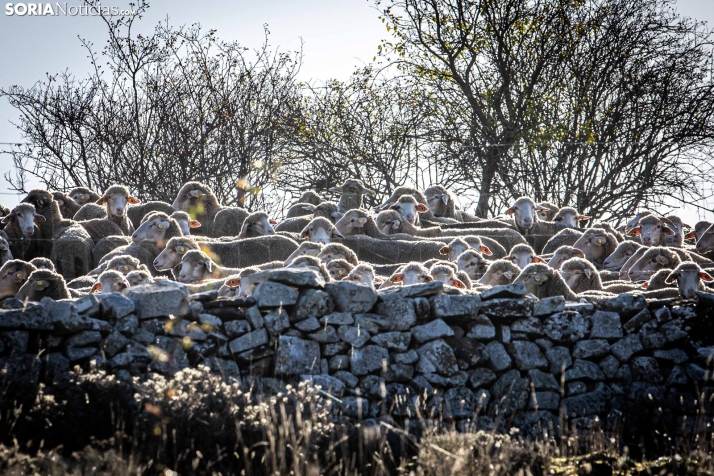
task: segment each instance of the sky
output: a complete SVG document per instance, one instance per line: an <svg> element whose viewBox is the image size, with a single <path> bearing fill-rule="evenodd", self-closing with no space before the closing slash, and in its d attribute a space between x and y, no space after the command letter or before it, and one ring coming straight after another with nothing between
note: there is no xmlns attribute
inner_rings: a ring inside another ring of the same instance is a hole
<svg viewBox="0 0 714 476"><path fill-rule="evenodd" d="M157 23L168 18L172 25L200 23L206 29L215 29L219 37L226 40L234 40L247 47L259 47L263 40L263 25L267 24L270 31L270 44L284 51L299 49L303 41L304 62L298 79L307 80L347 79L355 68L369 62L375 56L379 42L388 35L371 0L187 0L151 0L150 8L139 23L140 31L150 33ZM98 51L107 38L105 25L100 18L87 16L6 16L6 2L0 2L0 86L22 85L28 88L47 74L69 70L80 78L89 73L90 64L77 36L91 40ZM714 28L714 0L677 0L675 7L680 14L708 22ZM18 142L23 140L11 122L17 121L18 114L5 99L0 99L0 142ZM11 206L23 198L10 193L4 174L13 167L7 155L0 155L0 203ZM705 214L686 208L677 211L685 220L694 221L706 218L714 222L714 213ZM127 0L104 0L102 5L129 8ZM67 0L67 5L82 5L81 0ZM0 149L9 147L0 143Z"/></svg>

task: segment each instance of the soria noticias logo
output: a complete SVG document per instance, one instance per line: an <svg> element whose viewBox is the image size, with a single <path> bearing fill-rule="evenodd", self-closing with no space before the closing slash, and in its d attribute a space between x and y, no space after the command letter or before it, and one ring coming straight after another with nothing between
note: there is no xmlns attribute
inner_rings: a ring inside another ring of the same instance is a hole
<svg viewBox="0 0 714 476"><path fill-rule="evenodd" d="M6 3L5 8L5 12L6 16L88 16L111 15L133 15L136 11L129 9L121 9L115 6L104 6L99 3L90 5L70 5L66 2L62 3L58 2L52 3Z"/></svg>

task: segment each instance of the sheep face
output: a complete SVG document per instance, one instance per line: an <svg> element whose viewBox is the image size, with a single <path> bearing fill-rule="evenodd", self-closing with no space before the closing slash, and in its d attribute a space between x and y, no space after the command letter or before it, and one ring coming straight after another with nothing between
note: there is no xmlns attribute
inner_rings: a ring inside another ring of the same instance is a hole
<svg viewBox="0 0 714 476"><path fill-rule="evenodd" d="M526 245L517 245L512 249L510 255L507 257L510 261L521 269L525 268L528 264L535 263L544 263L544 261L536 256L533 250L530 246Z"/></svg>
<svg viewBox="0 0 714 476"><path fill-rule="evenodd" d="M322 243L304 242L286 259L283 266L288 266L296 259L301 256L316 256L319 254L323 247Z"/></svg>
<svg viewBox="0 0 714 476"><path fill-rule="evenodd" d="M362 234L364 234L364 227L370 218L364 212L352 209L346 212L335 224L336 229L344 236L352 236Z"/></svg>
<svg viewBox="0 0 714 476"><path fill-rule="evenodd" d="M190 235L191 228L197 228L201 227L201 223L196 220L191 219L187 212L182 212L178 211L171 214L170 218L174 219L178 224L182 234L186 236Z"/></svg>
<svg viewBox="0 0 714 476"><path fill-rule="evenodd" d="M609 237L607 233L600 229L593 228L586 231L572 246L582 251L585 255L586 259L594 263L602 263L608 254L608 247Z"/></svg>
<svg viewBox="0 0 714 476"><path fill-rule="evenodd" d="M78 205L82 206L90 202L96 201L99 197L97 193L92 191L87 188L82 187L78 187L71 190L69 195Z"/></svg>
<svg viewBox="0 0 714 476"><path fill-rule="evenodd" d="M185 253L191 249L198 249L198 246L194 243L185 239L177 240L173 239L168 242L166 247L160 252L153 262L154 267L159 271L172 269L180 263Z"/></svg>
<svg viewBox="0 0 714 476"><path fill-rule="evenodd" d="M580 221L584 221L590 219L590 217L581 214L577 212L577 210L571 207L565 207L559 211L553 219L554 222L560 223L568 227L576 228L580 227Z"/></svg>
<svg viewBox="0 0 714 476"><path fill-rule="evenodd" d="M569 261L560 268L561 275L569 288L575 292L578 292L582 288L588 289L592 274L598 272L585 265L575 265L573 261ZM585 281L585 285L580 282Z"/></svg>
<svg viewBox="0 0 714 476"><path fill-rule="evenodd" d="M606 258L603 262L603 270L619 271L630 257L632 257L641 246L635 242L630 241L626 241L619 244L613 253Z"/></svg>
<svg viewBox="0 0 714 476"><path fill-rule="evenodd" d="M262 212L252 214L246 218L242 226L239 236L241 238L248 238L269 235L274 235L275 231L272 225L277 223L277 222L268 218L267 213Z"/></svg>
<svg viewBox="0 0 714 476"><path fill-rule="evenodd" d="M185 284L192 283L197 283L202 281L211 276L214 266L211 260L201 252L194 250L189 252L183 257L179 274L178 281Z"/></svg>
<svg viewBox="0 0 714 476"><path fill-rule="evenodd" d="M0 236L0 266L13 259L12 254L10 250L9 243L4 236Z"/></svg>
<svg viewBox="0 0 714 476"><path fill-rule="evenodd" d="M14 208L9 215L5 215L0 222L7 224L15 221L17 229L21 232L23 238L31 238L37 229L35 223L45 221L45 217L35 212L35 207L29 203L21 203Z"/></svg>
<svg viewBox="0 0 714 476"><path fill-rule="evenodd" d="M685 299L697 299L696 292L704 288L700 281L709 282L714 281L714 277L702 270L697 264L688 262L681 264L666 277L665 283L669 284L676 281L681 296Z"/></svg>
<svg viewBox="0 0 714 476"><path fill-rule="evenodd" d="M409 195L402 195L390 208L396 211L408 222L413 225L418 222L418 213L424 213L429 210L427 206L417 202L413 196Z"/></svg>
<svg viewBox="0 0 714 476"><path fill-rule="evenodd" d="M115 293L121 293L130 286L124 275L120 273L112 271L104 271L99 277L96 283L92 288L91 292L104 294Z"/></svg>
<svg viewBox="0 0 714 476"><path fill-rule="evenodd" d="M352 270L349 275L341 279L346 281L350 281L361 285L368 286L374 288L374 272L370 265L359 265Z"/></svg>
<svg viewBox="0 0 714 476"><path fill-rule="evenodd" d="M0 269L0 298L3 298L15 295L27 280L29 276L35 269L35 267L28 263L18 260L11 260L2 265Z"/></svg>
<svg viewBox="0 0 714 476"><path fill-rule="evenodd" d="M375 220L378 228L383 234L388 235L398 233L402 231L402 221L403 219L397 210L384 210L378 214Z"/></svg>
<svg viewBox="0 0 714 476"><path fill-rule="evenodd" d="M51 297L56 292L57 288L64 285L64 281L61 275L52 272L47 270L34 270L17 292L16 298L20 300L39 301L44 297Z"/></svg>
<svg viewBox="0 0 714 476"><path fill-rule="evenodd" d="M466 285L459 279L455 275L454 270L450 266L440 265L434 265L430 271L430 275L432 280L439 281L446 285L457 287L457 288L466 289Z"/></svg>
<svg viewBox="0 0 714 476"><path fill-rule="evenodd" d="M353 266L344 259L335 259L326 264L326 267L330 276L331 280L337 281L342 280L348 276L353 269Z"/></svg>
<svg viewBox="0 0 714 476"><path fill-rule="evenodd" d="M630 269L628 273L629 278L633 281L648 280L651 275L662 269L672 269L679 264L680 260L676 254L662 247L655 247L647 251Z"/></svg>
<svg viewBox="0 0 714 476"><path fill-rule="evenodd" d="M132 241L135 243L140 243L146 241L156 243L164 240L171 223L167 216L155 216L148 219L140 225L132 235Z"/></svg>
<svg viewBox="0 0 714 476"><path fill-rule="evenodd" d="M460 255L471 248L471 247L466 241L461 239L457 239L452 241L449 245L440 249L440 255L448 255L449 261L455 262Z"/></svg>
<svg viewBox="0 0 714 476"><path fill-rule="evenodd" d="M532 266L527 269L524 269L519 275L514 282L524 282L527 291L537 296L540 296L539 289L552 279L552 273L558 273L551 268L547 267L538 267Z"/></svg>
<svg viewBox="0 0 714 476"><path fill-rule="evenodd" d="M639 221L644 217L653 214L649 211L641 211L636 214L633 218L626 223L624 229L625 233L630 233L631 230L638 225Z"/></svg>
<svg viewBox="0 0 714 476"><path fill-rule="evenodd" d="M125 278L128 283L130 287L151 283L154 281L151 276L148 272L140 270L136 270L138 271L133 271L127 274Z"/></svg>
<svg viewBox="0 0 714 476"><path fill-rule="evenodd" d="M686 239L694 239L696 243L707 230L707 229L712 226L712 223L708 221L700 221L696 223L696 224L693 230L688 233L683 237Z"/></svg>
<svg viewBox="0 0 714 476"><path fill-rule="evenodd" d="M128 204L139 204L140 200L130 195L125 187L113 186L108 189L105 193L96 203L99 205L105 205L109 216L123 217L125 215Z"/></svg>
<svg viewBox="0 0 714 476"><path fill-rule="evenodd" d="M646 247L642 247L637 249L633 255L629 257L625 263L621 266L619 273L619 279L625 281L629 280L629 271L632 267L644 254L648 248Z"/></svg>
<svg viewBox="0 0 714 476"><path fill-rule="evenodd" d="M329 244L333 238L345 238L335 227L330 221L324 218L315 218L302 230L301 234L302 238L312 242L324 244Z"/></svg>
<svg viewBox="0 0 714 476"><path fill-rule="evenodd" d="M427 205L434 215L435 216L442 216L447 213L448 205L451 198L446 190L442 190L438 187L431 187L426 194L426 199Z"/></svg>
<svg viewBox="0 0 714 476"><path fill-rule="evenodd" d="M705 253L714 250L714 225L711 225L702 233L696 244L696 253Z"/></svg>
<svg viewBox="0 0 714 476"><path fill-rule="evenodd" d="M548 262L548 266L554 269L560 269L563 262L574 257L585 258L584 253L580 250L572 247L566 246L561 246L554 254Z"/></svg>
<svg viewBox="0 0 714 476"><path fill-rule="evenodd" d="M629 236L639 236L641 243L645 246L659 246L667 243L666 242L665 235L674 235L675 233L669 225L651 214L640 219L638 225L632 228L628 233Z"/></svg>
<svg viewBox="0 0 714 476"><path fill-rule="evenodd" d="M481 279L488 269L490 263L484 259L482 255L475 250L467 250L460 254L456 260L458 270L463 271L473 280Z"/></svg>
<svg viewBox="0 0 714 476"><path fill-rule="evenodd" d="M561 208L551 203L546 201L547 202L541 202L537 205L542 208L537 211L537 215L539 220L544 221L552 221Z"/></svg>
<svg viewBox="0 0 714 476"><path fill-rule="evenodd" d="M537 218L536 211L547 210L547 207L537 206L533 200L527 197L521 197L515 201L511 207L507 209L505 213L509 215L514 215L514 220L517 226L518 227L525 230L532 228Z"/></svg>
<svg viewBox="0 0 714 476"><path fill-rule="evenodd" d="M479 281L480 284L491 286L504 285L513 283L514 279L518 276L520 269L508 260L505 257L504 259L495 261L490 264L489 267Z"/></svg>
<svg viewBox="0 0 714 476"><path fill-rule="evenodd" d="M375 195L375 192L371 190L366 188L361 180L355 179L346 179L342 186L330 188L329 191L339 193L350 195L361 195L366 194Z"/></svg>
<svg viewBox="0 0 714 476"><path fill-rule="evenodd" d="M402 269L391 276L389 280L390 283L400 283L403 285L410 285L433 281L433 279L426 268L420 264L415 263L411 263L402 268Z"/></svg>

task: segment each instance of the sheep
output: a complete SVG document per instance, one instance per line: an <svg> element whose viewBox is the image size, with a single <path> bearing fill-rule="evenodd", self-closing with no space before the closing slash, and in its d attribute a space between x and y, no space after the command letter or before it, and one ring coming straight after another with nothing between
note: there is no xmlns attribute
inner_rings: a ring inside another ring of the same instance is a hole
<svg viewBox="0 0 714 476"><path fill-rule="evenodd" d="M627 234L629 236L639 236L640 242L645 246L667 246L667 235L675 235L674 226L668 219L664 218L661 219L653 215L648 215L641 218L636 226L632 227Z"/></svg>
<svg viewBox="0 0 714 476"><path fill-rule="evenodd" d="M342 186L330 188L331 192L341 193L340 199L338 205L338 209L340 212L345 213L349 210L362 208L363 202L363 195L368 194L374 196L375 192L365 187L362 181L358 179L346 179Z"/></svg>
<svg viewBox="0 0 714 476"><path fill-rule="evenodd" d="M266 235L272 235L276 233L272 226L272 225L278 223L273 220L270 220L266 212L254 212L246 217L242 225L240 233L238 236L239 239L256 237Z"/></svg>
<svg viewBox="0 0 714 476"><path fill-rule="evenodd" d="M628 259L634 255L642 246L640 243L630 240L619 243L614 252L607 257L603 262L602 267L604 270L619 271Z"/></svg>
<svg viewBox="0 0 714 476"><path fill-rule="evenodd" d="M134 205L138 205L141 201L131 195L127 187L120 185L113 185L106 189L103 195L95 202L99 205L106 205L107 219L112 222L118 225L124 235L130 235L134 232L135 228L127 215L127 209L129 204Z"/></svg>
<svg viewBox="0 0 714 476"><path fill-rule="evenodd" d="M33 264L19 259L15 259L5 262L0 269L0 299L12 296L16 294L27 280L31 273L38 269Z"/></svg>
<svg viewBox="0 0 714 476"><path fill-rule="evenodd" d="M696 243L701 237L708 228L712 226L712 222L706 221L700 221L695 224L695 228L685 235L685 239L694 239Z"/></svg>
<svg viewBox="0 0 714 476"><path fill-rule="evenodd" d="M373 267L367 263L363 263L353 268L348 275L341 279L345 281L349 281L370 287L374 289L375 279L375 273Z"/></svg>
<svg viewBox="0 0 714 476"><path fill-rule="evenodd" d="M604 290L609 292L620 293L640 291L644 290L651 291L664 289L670 286L665 282L672 270L668 269L662 269L651 275L648 281L643 283L634 283L631 281L622 281L620 280L604 287Z"/></svg>
<svg viewBox="0 0 714 476"><path fill-rule="evenodd" d="M100 195L88 188L84 187L76 187L69 192L69 196L81 207L89 203L93 203L100 199Z"/></svg>
<svg viewBox="0 0 714 476"><path fill-rule="evenodd" d="M445 243L438 241L415 241L393 240L380 240L365 236L359 235L343 238L340 242L355 252L360 262L368 262L374 265L383 264L403 263L413 261L417 261L422 262L434 258L439 258L441 248L445 246Z"/></svg>
<svg viewBox="0 0 714 476"><path fill-rule="evenodd" d="M202 226L198 221L191 219L187 212L180 211L175 211L169 215L170 218L176 220L183 235L190 235L191 228L199 228Z"/></svg>
<svg viewBox="0 0 714 476"><path fill-rule="evenodd" d="M181 188L171 206L175 210L188 212L191 217L201 223L203 233L209 236L214 236L211 232L216 214L223 208L219 203L217 198L210 187L204 184L197 182L187 182Z"/></svg>
<svg viewBox="0 0 714 476"><path fill-rule="evenodd" d="M508 215L513 215L513 220L516 228L521 234L526 235L531 229L538 219L536 212L538 211L547 209L545 207L537 206L534 201L534 200L528 197L520 197L504 212Z"/></svg>
<svg viewBox="0 0 714 476"><path fill-rule="evenodd" d="M135 229L139 227L144 217L154 212L161 212L170 215L177 210L167 203L162 201L148 201L150 202L145 202L138 205L129 207L127 211L127 215L132 224Z"/></svg>
<svg viewBox="0 0 714 476"><path fill-rule="evenodd" d="M390 277L380 288L380 289L396 285L409 285L429 282L433 280L428 271L423 265L417 262L410 262L403 266L397 272L393 273Z"/></svg>
<svg viewBox="0 0 714 476"><path fill-rule="evenodd" d="M441 185L435 185L428 188L424 191L428 208L435 217L443 217L455 219L461 222L473 222L478 221L478 218L464 211L457 209L455 203L454 199L448 191Z"/></svg>
<svg viewBox="0 0 714 476"><path fill-rule="evenodd" d="M140 263L139 259L129 255L117 255L106 261L100 266L96 268L89 273L91 275L98 275L107 270L115 270L125 275L132 271L142 269L146 270L146 267Z"/></svg>
<svg viewBox="0 0 714 476"><path fill-rule="evenodd" d="M528 264L535 263L546 263L542 259L538 257L530 246L525 244L514 246L507 258L513 263L521 269L524 269Z"/></svg>
<svg viewBox="0 0 714 476"><path fill-rule="evenodd" d="M326 264L327 264L336 259L341 259L346 261L354 266L358 265L359 263L357 256L352 250L342 244L336 243L332 243L323 247L321 251L315 256L321 261Z"/></svg>
<svg viewBox="0 0 714 476"><path fill-rule="evenodd" d="M242 208L236 207L226 207L218 211L214 217L212 225L210 229L210 233L205 233L213 237L235 237L241 234L245 221L250 215L248 211Z"/></svg>
<svg viewBox="0 0 714 476"><path fill-rule="evenodd" d="M375 220L378 230L384 235L393 235L399 233L404 233L418 237L437 237L443 235L443 231L439 226L423 228L416 227L407 220L396 210L392 209L380 211Z"/></svg>
<svg viewBox="0 0 714 476"><path fill-rule="evenodd" d="M301 232L301 238L313 242L325 244L329 244L333 238L345 238L328 219L321 217L317 218L313 218Z"/></svg>
<svg viewBox="0 0 714 476"><path fill-rule="evenodd" d="M61 192L57 191L52 193L54 199L58 204L62 217L68 219L72 219L76 213L82 206L76 202L70 197Z"/></svg>
<svg viewBox="0 0 714 476"><path fill-rule="evenodd" d="M85 229L95 244L104 238L111 236L125 235L123 230L119 225L106 218L104 219L95 219L77 222L81 227Z"/></svg>
<svg viewBox="0 0 714 476"><path fill-rule="evenodd" d="M612 227L611 223L605 222L600 222L593 225L592 227L602 229L609 233L615 237L618 243L621 243L627 240L626 239L625 236L619 231Z"/></svg>
<svg viewBox="0 0 714 476"><path fill-rule="evenodd" d="M52 253L53 241L57 233L67 226L67 223L62 223L62 218L58 203L54 199L50 192L40 189L32 189L21 202L32 204L35 208L35 213L41 215L45 220L38 223L39 233L39 237L42 241L41 245L42 249L41 256L49 257Z"/></svg>
<svg viewBox="0 0 714 476"><path fill-rule="evenodd" d="M338 209L337 203L328 201L321 203L315 207L315 211L312 217L305 216L299 217L288 218L284 220L275 227L275 232L291 232L298 233L314 218L324 217L334 223L341 218L343 214Z"/></svg>
<svg viewBox="0 0 714 476"><path fill-rule="evenodd" d="M540 208L537 212L538 219L542 221L553 221L553 219L560 210L560 208L552 203L547 201L536 204Z"/></svg>
<svg viewBox="0 0 714 476"><path fill-rule="evenodd" d="M106 208L96 204L97 203L87 203L80 208L74 215L72 218L76 221L85 221L95 219L103 219L108 217L107 213Z"/></svg>
<svg viewBox="0 0 714 476"><path fill-rule="evenodd" d="M120 247L130 245L132 241L131 237L120 235L122 236L108 236L97 241L92 252L93 260L92 266L95 268L99 266L99 262L110 252Z"/></svg>
<svg viewBox="0 0 714 476"><path fill-rule="evenodd" d="M682 247L684 242L684 229L691 229L691 226L684 223L680 217L675 215L670 215L665 218L672 224L672 228L674 232L674 235L667 235L666 238L668 246Z"/></svg>
<svg viewBox="0 0 714 476"><path fill-rule="evenodd" d="M627 234L636 226L637 226L639 222L643 217L648 216L653 214L649 211L640 211L629 221L622 227L623 231Z"/></svg>
<svg viewBox="0 0 714 476"><path fill-rule="evenodd" d="M583 232L573 228L566 228L561 230L549 239L542 250L543 255L556 252L561 246L571 246L571 248L583 234Z"/></svg>
<svg viewBox="0 0 714 476"><path fill-rule="evenodd" d="M556 251L547 263L548 265L554 269L560 269L563 262L572 258L585 258L584 254L581 250L574 248L571 246L562 246Z"/></svg>
<svg viewBox="0 0 714 476"><path fill-rule="evenodd" d="M337 281L341 280L350 274L350 273L355 267L354 265L343 259L334 259L324 264L332 280Z"/></svg>
<svg viewBox="0 0 714 476"><path fill-rule="evenodd" d="M48 270L43 269L32 271L27 280L18 291L16 294L16 298L22 301L34 301L39 302L42 298L47 297L54 300L67 299L71 297L65 281L62 275Z"/></svg>
<svg viewBox="0 0 714 476"><path fill-rule="evenodd" d="M695 248L696 252L702 254L708 253L714 250L714 225L712 225L700 234L697 240Z"/></svg>
<svg viewBox="0 0 714 476"><path fill-rule="evenodd" d="M228 298L235 297L247 297L252 295L254 288L260 283L246 278L261 271L257 268L250 267L244 269L238 274L227 278L219 289L218 292L218 297L224 297Z"/></svg>
<svg viewBox="0 0 714 476"><path fill-rule="evenodd" d="M315 205L308 203L296 203L291 205L287 212L285 216L287 218L292 218L306 216L310 216L314 215L315 211Z"/></svg>
<svg viewBox="0 0 714 476"><path fill-rule="evenodd" d="M446 285L452 286L461 289L465 289L470 288L470 279L467 284L456 276L454 269L449 266L437 264L430 268L429 273L433 281L439 281Z"/></svg>
<svg viewBox="0 0 714 476"><path fill-rule="evenodd" d="M467 250L472 248L485 255L490 256L494 255L490 247L486 246L479 237L475 236L464 236L466 237L453 239L449 244L440 250L440 255L448 255L450 261L455 262L460 255Z"/></svg>
<svg viewBox="0 0 714 476"><path fill-rule="evenodd" d="M629 271L634 264L641 258L648 249L647 247L642 246L636 250L634 254L627 259L620 269L618 276L619 280L629 281Z"/></svg>
<svg viewBox="0 0 714 476"><path fill-rule="evenodd" d="M579 249L584 253L586 258L596 266L596 268L601 269L604 260L614 252L618 245L616 238L612 235L601 229L592 228L585 231L581 237L573 244L573 247Z"/></svg>
<svg viewBox="0 0 714 476"><path fill-rule="evenodd" d="M56 272L55 266L50 259L42 257L33 258L30 262L33 265L38 269L46 269L51 271Z"/></svg>
<svg viewBox="0 0 714 476"><path fill-rule="evenodd" d="M128 273L125 278L130 287L137 286L143 284L147 284L155 282L154 278L151 275L147 270L135 270Z"/></svg>
<svg viewBox="0 0 714 476"><path fill-rule="evenodd" d="M575 208L571 207L562 207L556 214L551 221L555 222L560 223L568 227L576 228L580 228L580 222L585 221L590 219L591 217L580 214Z"/></svg>
<svg viewBox="0 0 714 476"><path fill-rule="evenodd" d="M665 282L669 284L676 280L680 296L685 299L697 299L696 291L703 291L707 289L702 282L713 282L714 278L707 272L702 270L699 265L693 262L682 262L666 277Z"/></svg>
<svg viewBox="0 0 714 476"><path fill-rule="evenodd" d="M322 261L320 261L317 257L305 255L306 256L301 256L295 259L287 268L304 268L312 270L319 274L326 282L330 281L330 275Z"/></svg>
<svg viewBox="0 0 714 476"><path fill-rule="evenodd" d="M475 281L481 279L487 270L490 264L490 262L485 259L481 253L474 249L466 249L456 258L457 269L464 272L471 280Z"/></svg>
<svg viewBox="0 0 714 476"><path fill-rule="evenodd" d="M238 274L241 269L223 267L218 265L205 253L199 250L189 250L183 256L181 260L181 268L178 277L178 281L184 283L195 283L204 281L208 279L213 279L224 278L234 274Z"/></svg>
<svg viewBox="0 0 714 476"><path fill-rule="evenodd" d="M40 236L40 231L36 223L40 223L45 221L45 217L37 213L34 206L29 203L21 203L14 207L12 211L1 219L0 222L6 225L3 231L7 239L8 250L14 258L28 261L35 257L41 256L43 246L39 240Z"/></svg>
<svg viewBox="0 0 714 476"><path fill-rule="evenodd" d="M299 247L284 261L284 266L287 266L292 263L293 260L300 256L305 255L317 256L323 248L324 245L320 243L315 243L306 241L301 243Z"/></svg>
<svg viewBox="0 0 714 476"><path fill-rule="evenodd" d="M344 236L365 235L381 239L389 239L392 232L388 231L387 233L383 232L373 217L363 210L354 209L346 212L335 224L336 229ZM394 214L400 218L397 212L390 210ZM387 212L381 212L381 214Z"/></svg>
<svg viewBox="0 0 714 476"><path fill-rule="evenodd" d="M96 276L85 275L73 279L66 284L69 290L81 290L86 289L91 290L91 287L95 284L96 280Z"/></svg>
<svg viewBox="0 0 714 476"><path fill-rule="evenodd" d="M524 282L527 290L540 299L557 296L563 296L566 300L573 301L577 301L578 297L569 287L557 270L551 268L544 264L538 263L533 263L526 266L521 272L514 282Z"/></svg>
<svg viewBox="0 0 714 476"><path fill-rule="evenodd" d="M301 203L307 204L318 205L322 202L322 198L313 190L309 190L304 192L301 196L294 204Z"/></svg>
<svg viewBox="0 0 714 476"><path fill-rule="evenodd" d="M418 203L427 205L426 196L416 188L401 186L396 188L390 197L383 203L374 210L378 212L388 208L388 207L397 202L399 198L405 195L410 195L414 197ZM417 222L414 224L420 224L423 219L431 222L449 224L459 223L458 220L445 217L436 217L427 206L427 211L420 214L421 216L417 217Z"/></svg>
<svg viewBox="0 0 714 476"><path fill-rule="evenodd" d="M434 239L443 240L449 240L453 238L460 237L478 236L482 241L484 245L488 246L494 254L494 256L498 256L496 251L503 247L503 257L515 246L519 244L528 244L525 238L516 230L509 228L463 228L461 229L444 229L442 235Z"/></svg>
<svg viewBox="0 0 714 476"><path fill-rule="evenodd" d="M100 292L102 294L117 293L121 293L130 286L126 279L125 275L115 270L106 270L99 275L96 282L91 289L90 293Z"/></svg>
<svg viewBox="0 0 714 476"><path fill-rule="evenodd" d="M478 282L483 285L490 286L504 285L511 284L521 271L519 268L510 261L505 259L501 259L492 262L484 274Z"/></svg>
<svg viewBox="0 0 714 476"><path fill-rule="evenodd" d="M419 223L419 213L423 213L429 210L427 206L421 203L418 203L414 197L410 195L402 195L395 203L391 204L389 208L396 211L410 224L415 225Z"/></svg>
<svg viewBox="0 0 714 476"><path fill-rule="evenodd" d="M568 286L574 293L578 294L585 291L589 291L593 290L598 291L603 290L602 283L598 272L594 266L588 261L582 258L574 257L563 262L560 268L560 274Z"/></svg>
<svg viewBox="0 0 714 476"><path fill-rule="evenodd" d="M0 230L0 266L14 258L10 249L9 238L4 231Z"/></svg>
<svg viewBox="0 0 714 476"><path fill-rule="evenodd" d="M629 278L633 281L649 279L650 275L659 270L664 268L673 269L680 264L681 260L678 254L672 250L666 247L650 247L642 256L630 269L628 273Z"/></svg>

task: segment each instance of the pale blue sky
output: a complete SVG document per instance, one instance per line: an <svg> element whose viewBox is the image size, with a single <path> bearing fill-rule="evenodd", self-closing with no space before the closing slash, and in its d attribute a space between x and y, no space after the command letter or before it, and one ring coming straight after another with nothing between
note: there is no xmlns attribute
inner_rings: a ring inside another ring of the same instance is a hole
<svg viewBox="0 0 714 476"><path fill-rule="evenodd" d="M200 23L206 28L217 29L219 38L235 40L247 47L258 47L263 39L263 24L267 23L271 32L269 43L285 51L300 48L300 37L304 42L304 63L300 75L301 80L346 79L355 67L370 61L375 54L380 39L388 37L371 0L152 0L150 9L140 23L142 31L148 32L168 15L173 25ZM0 84L4 87L15 84L29 87L48 73L54 73L68 69L80 77L89 72L89 63L77 37L79 35L92 41L99 49L106 39L106 29L101 19L93 17L22 17L5 15L5 2L0 2ZM681 14L705 21L714 27L714 0L677 0L675 7ZM10 122L16 120L17 114L4 100L0 100L0 142L17 142L22 138ZM0 156L0 193L7 192L7 184L2 176L10 167L7 156ZM105 0L103 4L127 8L129 2L125 0ZM11 206L18 200L14 197L0 194L0 202ZM696 222L700 215L691 210L681 213ZM68 5L81 5L81 0L68 0Z"/></svg>

